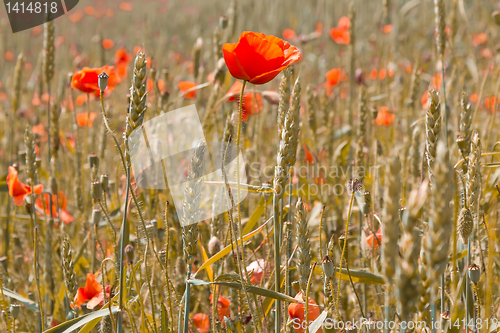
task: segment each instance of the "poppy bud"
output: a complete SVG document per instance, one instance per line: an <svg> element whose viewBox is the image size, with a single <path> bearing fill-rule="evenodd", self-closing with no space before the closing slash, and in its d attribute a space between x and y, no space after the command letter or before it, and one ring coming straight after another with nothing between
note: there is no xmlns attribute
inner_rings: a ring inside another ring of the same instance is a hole
<svg viewBox="0 0 500 333"><path fill-rule="evenodd" d="M96 225L100 222L102 214L100 210L94 209L92 212L92 217L91 221L92 225Z"/></svg>
<svg viewBox="0 0 500 333"><path fill-rule="evenodd" d="M467 146L466 139L463 135L459 135L456 140L456 142L458 146L461 151L465 151L467 150Z"/></svg>
<svg viewBox="0 0 500 333"><path fill-rule="evenodd" d="M106 174L104 174L100 176L100 180L102 188L104 192L107 192L109 187L109 176Z"/></svg>
<svg viewBox="0 0 500 333"><path fill-rule="evenodd" d="M11 315L14 319L18 319L19 318L20 310L20 305L16 303L12 303L10 306L10 311L9 311Z"/></svg>
<svg viewBox="0 0 500 333"><path fill-rule="evenodd" d="M108 75L104 72L102 72L102 73L98 75L98 85L100 90L103 91L106 89L108 81L109 75Z"/></svg>
<svg viewBox="0 0 500 333"><path fill-rule="evenodd" d="M134 246L130 244L129 244L125 247L124 251L128 262L131 264L134 262Z"/></svg>
<svg viewBox="0 0 500 333"><path fill-rule="evenodd" d="M331 278L333 278L335 271L333 261L328 255L325 255L322 261L323 271L326 277Z"/></svg>
<svg viewBox="0 0 500 333"><path fill-rule="evenodd" d="M90 167L91 168L95 168L96 170L99 166L99 159L97 155L93 153L92 153L88 155L88 160Z"/></svg>
<svg viewBox="0 0 500 333"><path fill-rule="evenodd" d="M222 30L226 29L228 25L228 18L224 16L221 16L219 19L219 28Z"/></svg>
<svg viewBox="0 0 500 333"><path fill-rule="evenodd" d="M32 215L33 211L33 205L30 203L26 202L25 206L26 212L30 215ZM28 196L27 199L29 198Z"/></svg>
<svg viewBox="0 0 500 333"><path fill-rule="evenodd" d="M93 195L96 200L100 200L102 197L102 186L100 181L96 180L94 180L91 185L91 191Z"/></svg>
<svg viewBox="0 0 500 333"><path fill-rule="evenodd" d="M468 270L469 276L469 277L474 284L477 284L479 281L481 277L481 272L480 268L477 264L473 263L469 266L469 272Z"/></svg>
<svg viewBox="0 0 500 333"><path fill-rule="evenodd" d="M220 241L216 236L212 236L208 244L208 250L210 255L213 255L219 252L220 250Z"/></svg>

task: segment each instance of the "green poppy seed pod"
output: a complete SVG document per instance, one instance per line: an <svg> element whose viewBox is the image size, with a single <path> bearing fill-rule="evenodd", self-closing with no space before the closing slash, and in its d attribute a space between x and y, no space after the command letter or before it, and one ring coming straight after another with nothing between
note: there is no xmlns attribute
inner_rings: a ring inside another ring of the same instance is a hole
<svg viewBox="0 0 500 333"><path fill-rule="evenodd" d="M94 180L91 185L91 190L93 195L96 200L100 200L102 197L102 185L100 181L98 180Z"/></svg>
<svg viewBox="0 0 500 333"><path fill-rule="evenodd" d="M220 251L220 241L216 236L212 236L210 240L209 239L208 248L209 254L212 255L212 256Z"/></svg>
<svg viewBox="0 0 500 333"><path fill-rule="evenodd" d="M469 266L469 270L468 271L470 280L475 284L477 284L479 281L481 277L481 272L480 268L477 264L473 263Z"/></svg>
<svg viewBox="0 0 500 333"><path fill-rule="evenodd" d="M99 166L99 159L97 155L93 153L92 153L88 155L88 160L90 167L91 168L95 168L96 170Z"/></svg>
<svg viewBox="0 0 500 333"><path fill-rule="evenodd" d="M68 311L66 318L66 320L70 320L75 318L76 316L75 317L75 312L73 311Z"/></svg>
<svg viewBox="0 0 500 333"><path fill-rule="evenodd" d="M466 152L467 150L467 141L464 135L459 135L456 140L456 142L459 148L462 152Z"/></svg>
<svg viewBox="0 0 500 333"><path fill-rule="evenodd" d="M10 312L11 316L15 319L18 319L20 314L20 305L16 303L12 303L10 306Z"/></svg>
<svg viewBox="0 0 500 333"><path fill-rule="evenodd" d="M323 259L322 260L323 271L326 277L331 278L333 278L335 271L333 261L328 255L325 255Z"/></svg>
<svg viewBox="0 0 500 333"><path fill-rule="evenodd" d="M107 192L109 188L109 176L106 174L104 174L100 176L100 180L102 188L104 192Z"/></svg>
<svg viewBox="0 0 500 333"><path fill-rule="evenodd" d="M110 76L105 73L106 72L102 72L102 73L98 75L98 85L100 90L103 91L106 89L109 77Z"/></svg>
<svg viewBox="0 0 500 333"><path fill-rule="evenodd" d="M26 212L30 215L32 215L33 211L33 205L30 203L26 202L25 206ZM27 199L29 198L28 196Z"/></svg>
<svg viewBox="0 0 500 333"><path fill-rule="evenodd" d="M219 28L222 30L226 29L228 25L228 18L224 16L221 16L219 19Z"/></svg>
<svg viewBox="0 0 500 333"><path fill-rule="evenodd" d="M18 152L18 157L19 161L25 162L26 161L26 157L27 153L26 150L22 150Z"/></svg>
<svg viewBox="0 0 500 333"><path fill-rule="evenodd" d="M102 215L101 211L96 209L95 208L92 212L92 217L91 221L92 225L96 225L100 222Z"/></svg>
<svg viewBox="0 0 500 333"><path fill-rule="evenodd" d="M131 264L134 262L134 246L130 244L129 244L125 247L124 251L128 262Z"/></svg>

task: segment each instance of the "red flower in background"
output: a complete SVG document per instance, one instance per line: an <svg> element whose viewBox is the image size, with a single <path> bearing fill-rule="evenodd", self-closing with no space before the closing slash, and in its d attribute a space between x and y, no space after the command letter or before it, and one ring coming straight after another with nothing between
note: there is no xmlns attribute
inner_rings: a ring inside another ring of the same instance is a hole
<svg viewBox="0 0 500 333"><path fill-rule="evenodd" d="M106 91L112 91L116 85L120 83L120 79L116 73L114 66L106 66L108 65L98 68L93 68L85 67L81 70L73 74L71 82L71 87L85 93L91 93L95 92L99 97L100 93L100 90L98 86L98 75L103 72L109 75Z"/></svg>
<svg viewBox="0 0 500 333"><path fill-rule="evenodd" d="M183 94L184 92L184 98L187 99L194 99L196 96L196 90L193 90L186 93L188 90L193 88L197 85L195 82L189 81L180 81L178 84L179 89Z"/></svg>
<svg viewBox="0 0 500 333"><path fill-rule="evenodd" d="M208 333L210 329L209 315L202 313L198 313L194 315L191 319L194 325L197 329L199 333Z"/></svg>
<svg viewBox="0 0 500 333"><path fill-rule="evenodd" d="M252 274L250 280L251 284L259 284L264 276L265 269L266 265L266 260L261 258L255 261L254 261L247 266L246 269L249 274Z"/></svg>
<svg viewBox="0 0 500 333"><path fill-rule="evenodd" d="M10 166L8 168L8 174L6 179L9 192L9 196L13 198L14 203L18 206L22 205L26 197L32 193L32 187L21 182L18 178L18 171L14 167ZM33 191L36 195L42 193L43 189L43 185L33 185Z"/></svg>
<svg viewBox="0 0 500 333"><path fill-rule="evenodd" d="M332 88L339 84L342 81L346 81L348 80L347 76L342 68L334 68L330 70L325 74L326 81L324 85L327 91L327 94L331 94L332 90Z"/></svg>
<svg viewBox="0 0 500 333"><path fill-rule="evenodd" d="M76 121L78 126L81 127L92 127L94 121L97 116L97 113L95 112L90 112L90 114L89 114L86 112L76 113Z"/></svg>
<svg viewBox="0 0 500 333"><path fill-rule="evenodd" d="M350 24L350 20L347 16L342 16L339 21L336 27L330 29L330 36L335 43L342 45L348 45L350 42L350 36L349 32Z"/></svg>
<svg viewBox="0 0 500 333"><path fill-rule="evenodd" d="M91 309L104 302L103 287L100 283L96 281L94 273L88 273L86 283L84 288L79 287L77 294L75 298L75 306L79 308L87 301L87 308Z"/></svg>
<svg viewBox="0 0 500 333"><path fill-rule="evenodd" d="M221 295L219 295L217 307L218 310L219 320L223 321L224 317L229 317L229 313L230 313L229 309L230 305L230 300L225 298ZM213 294L211 294L210 297L210 304L213 304Z"/></svg>
<svg viewBox="0 0 500 333"><path fill-rule="evenodd" d="M262 110L262 97L260 93L255 92L244 92L243 96L242 115L242 120L247 121L249 116L259 114ZM238 101L238 106L241 92L242 84L240 81L236 81L226 94L225 96L229 102Z"/></svg>
<svg viewBox="0 0 500 333"><path fill-rule="evenodd" d="M375 122L378 126L389 126L393 124L395 119L395 114L392 112L390 112L388 107L386 106L382 106L379 110L376 117Z"/></svg>
<svg viewBox="0 0 500 333"><path fill-rule="evenodd" d="M131 60L132 60L132 56L129 54L127 52L124 48L120 48L115 51L114 58L117 74L120 78L123 78L127 76L127 67Z"/></svg>
<svg viewBox="0 0 500 333"><path fill-rule="evenodd" d="M293 322L292 326L297 333L302 333L307 332L307 327L310 323L305 323L305 304L291 303L288 308L288 312ZM309 306L308 310L309 314L309 321L311 322L317 319L320 314L320 310L318 305L313 299L309 297ZM303 301L302 292L299 292L294 298L299 301ZM321 333L322 329L320 328L317 332Z"/></svg>
<svg viewBox="0 0 500 333"><path fill-rule="evenodd" d="M255 84L264 84L272 80L285 68L301 59L301 53L295 46L291 46L288 42L282 40L274 36L265 34L245 31L241 34L237 43L226 43L223 47L223 56L229 71L233 77Z"/></svg>
<svg viewBox="0 0 500 333"><path fill-rule="evenodd" d="M58 218L66 225L74 221L76 219L66 210L67 202L67 198L65 194L61 191L59 191L58 195L52 194L52 215L54 218ZM38 197L35 201L35 207L45 212L45 215L49 216L51 214L50 209L50 197L48 193L44 193L42 201L42 197ZM60 216L58 213L58 206L59 210ZM43 204L43 203L45 203L45 208Z"/></svg>
<svg viewBox="0 0 500 333"><path fill-rule="evenodd" d="M373 249L378 249L382 243L382 238L383 234L382 229L380 229L375 233L375 237L373 233L373 232L370 231L370 233L367 237L366 240L367 246Z"/></svg>

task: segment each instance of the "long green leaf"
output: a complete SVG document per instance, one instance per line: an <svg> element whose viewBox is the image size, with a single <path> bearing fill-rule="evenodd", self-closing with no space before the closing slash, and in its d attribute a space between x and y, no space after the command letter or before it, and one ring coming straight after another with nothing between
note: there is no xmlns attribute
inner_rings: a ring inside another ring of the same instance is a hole
<svg viewBox="0 0 500 333"><path fill-rule="evenodd" d="M34 312L38 311L38 304L33 301L27 298L26 298L19 294L4 287L3 288L3 292L5 296L12 298L18 301L24 305L27 308Z"/></svg>
<svg viewBox="0 0 500 333"><path fill-rule="evenodd" d="M275 299L287 302L294 303L298 303L303 304L303 303L292 297L275 291L251 285L245 285L246 291L253 294ZM206 285L213 284L227 287L239 290L242 290L242 286L240 282L217 281L213 282L206 281L195 279L191 279L187 281L193 285Z"/></svg>
<svg viewBox="0 0 500 333"><path fill-rule="evenodd" d="M86 329L90 328L91 330L99 322L100 318L110 315L110 309L105 306L101 310L67 321L57 326L43 332L44 333L69 333L74 331L84 325L89 324L89 326L84 328L85 332L83 329L79 332L84 333L91 331ZM118 310L118 306L111 307L111 311L114 315Z"/></svg>
<svg viewBox="0 0 500 333"><path fill-rule="evenodd" d="M359 283L370 284L376 284L381 285L385 284L383 276L373 273L355 270L350 269L349 272L353 282ZM347 269L343 268L341 272L341 279L349 281L349 275ZM323 274L322 266L316 266L313 273L319 274ZM335 269L335 279L339 279L338 266ZM296 267L292 267L289 269L296 269Z"/></svg>

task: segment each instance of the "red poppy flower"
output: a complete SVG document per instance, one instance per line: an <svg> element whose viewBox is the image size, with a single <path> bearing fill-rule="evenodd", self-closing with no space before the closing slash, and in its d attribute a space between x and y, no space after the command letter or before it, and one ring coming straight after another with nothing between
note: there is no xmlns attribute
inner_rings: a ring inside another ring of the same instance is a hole
<svg viewBox="0 0 500 333"><path fill-rule="evenodd" d="M104 301L103 287L100 283L96 281L94 273L88 273L86 283L84 288L79 287L77 294L75 298L75 306L79 308L87 301L87 308L92 309Z"/></svg>
<svg viewBox="0 0 500 333"><path fill-rule="evenodd" d="M108 50L114 47L115 44L113 40L111 39L103 39L102 42L102 47L107 50Z"/></svg>
<svg viewBox="0 0 500 333"><path fill-rule="evenodd" d="M330 70L325 74L326 81L324 85L327 91L327 94L331 94L332 88L339 84L342 81L347 81L347 76L342 68L334 68Z"/></svg>
<svg viewBox="0 0 500 333"><path fill-rule="evenodd" d="M232 76L238 79L245 80L255 84L264 84L272 80L285 68L301 59L301 53L295 46L291 46L289 43L271 35L246 31L241 34L237 43L226 43L223 47L223 55L227 66Z"/></svg>
<svg viewBox="0 0 500 333"><path fill-rule="evenodd" d="M126 77L127 73L127 67L129 63L132 59L131 55L127 53L127 51L123 48L119 48L121 49L116 50L114 55L114 59L117 71L118 76L122 78Z"/></svg>
<svg viewBox="0 0 500 333"><path fill-rule="evenodd" d="M293 29L287 28L283 30L282 35L283 39L289 40L293 40L297 38L297 34L296 33Z"/></svg>
<svg viewBox="0 0 500 333"><path fill-rule="evenodd" d="M14 203L18 206L22 205L26 197L32 193L32 188L29 186L21 182L18 178L18 174L17 170L13 167L9 165L8 170L9 173L6 178L9 192L9 194L13 199ZM36 185L32 187L35 194L41 194L43 190L43 185Z"/></svg>
<svg viewBox="0 0 500 333"><path fill-rule="evenodd" d="M71 87L85 93L90 93L95 92L99 95L100 90L98 86L98 75L104 71L109 76L106 90L112 91L117 84L120 83L120 79L116 73L114 66L107 66L107 65L100 68L91 68L85 67L81 70L73 74L71 83Z"/></svg>
<svg viewBox="0 0 500 333"><path fill-rule="evenodd" d="M375 237L373 233L373 232L370 231L369 235L366 238L366 242L368 246L369 247L373 249L378 249L382 243L382 238L383 234L382 229L380 229L375 233Z"/></svg>
<svg viewBox="0 0 500 333"><path fill-rule="evenodd" d="M224 317L229 317L229 313L230 313L229 309L230 305L230 300L225 298L221 295L219 295L217 307L218 311L219 320L223 322ZM211 294L209 298L210 300L210 304L213 304L213 294Z"/></svg>
<svg viewBox="0 0 500 333"><path fill-rule="evenodd" d="M482 32L481 33L475 34L471 37L473 37L473 41L472 43L474 47L486 44L488 40L488 37L486 33Z"/></svg>
<svg viewBox="0 0 500 333"><path fill-rule="evenodd" d="M422 94L421 101L422 109L426 109L427 108L428 98L428 90L426 90L423 95Z"/></svg>
<svg viewBox="0 0 500 333"><path fill-rule="evenodd" d="M330 36L335 43L342 45L348 45L350 42L350 36L349 32L350 24L350 20L347 16L342 16L339 21L336 27L330 29Z"/></svg>
<svg viewBox="0 0 500 333"><path fill-rule="evenodd" d="M198 313L194 315L191 319L194 325L199 333L208 333L210 329L209 315L202 313Z"/></svg>
<svg viewBox="0 0 500 333"><path fill-rule="evenodd" d="M382 29L381 29L384 34L388 34L393 31L393 25L391 24L387 24L382 27Z"/></svg>
<svg viewBox="0 0 500 333"><path fill-rule="evenodd" d="M291 303L288 308L288 312L293 322L292 326L297 333L302 333L306 332L307 327L315 320L319 317L320 313L320 309L316 302L310 297L309 297L308 301L309 305L308 309L309 315L309 323L305 323L305 304ZM302 292L299 292L294 298L299 301L303 301ZM322 329L320 328L317 332L321 333Z"/></svg>
<svg viewBox="0 0 500 333"><path fill-rule="evenodd" d="M251 284L259 284L264 276L265 269L266 267L266 260L261 258L251 263L246 267L246 271L250 274L252 274L250 280Z"/></svg>
<svg viewBox="0 0 500 333"><path fill-rule="evenodd" d="M377 116L375 120L375 123L380 126L389 126L393 124L395 119L395 114L392 112L390 112L388 107L386 106L382 106L379 110L377 114Z"/></svg>
<svg viewBox="0 0 500 333"><path fill-rule="evenodd" d="M65 194L60 190L58 195L52 195L52 215L54 218L58 218L66 225L74 221L76 219L66 210L67 202L67 198ZM50 208L50 198L48 193L44 193L44 198L38 197L35 201L35 207L45 212L45 215L51 215ZM59 217L58 210L58 206L59 208L60 215ZM43 203L45 202L45 208Z"/></svg>
<svg viewBox="0 0 500 333"><path fill-rule="evenodd" d="M184 94L184 98L187 99L194 99L196 96L196 90L191 91L187 93L184 92L188 91L188 90L193 88L197 85L195 82L189 81L180 81L178 84L179 89L182 93L186 93Z"/></svg>
<svg viewBox="0 0 500 333"><path fill-rule="evenodd" d="M78 126L81 127L92 127L93 123L93 122L97 116L97 113L95 112L90 112L90 114L89 114L86 112L76 113L76 121Z"/></svg>

